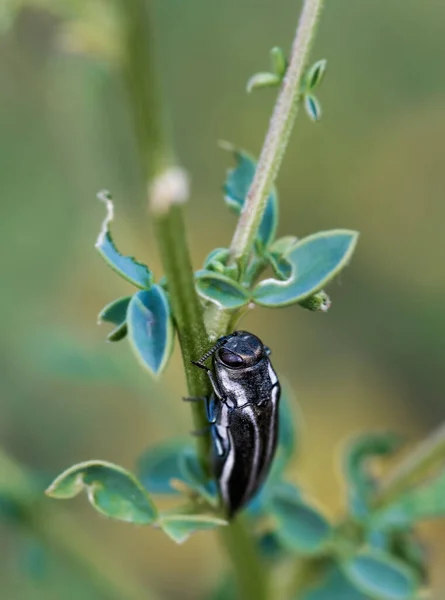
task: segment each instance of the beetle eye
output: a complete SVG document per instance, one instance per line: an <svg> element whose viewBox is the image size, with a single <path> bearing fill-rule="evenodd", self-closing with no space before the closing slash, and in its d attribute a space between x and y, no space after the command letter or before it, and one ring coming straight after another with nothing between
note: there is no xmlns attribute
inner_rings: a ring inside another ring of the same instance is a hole
<svg viewBox="0 0 445 600"><path fill-rule="evenodd" d="M219 352L219 357L223 363L227 366L234 368L240 367L244 365L244 361L241 356L238 355L229 350L222 348Z"/></svg>

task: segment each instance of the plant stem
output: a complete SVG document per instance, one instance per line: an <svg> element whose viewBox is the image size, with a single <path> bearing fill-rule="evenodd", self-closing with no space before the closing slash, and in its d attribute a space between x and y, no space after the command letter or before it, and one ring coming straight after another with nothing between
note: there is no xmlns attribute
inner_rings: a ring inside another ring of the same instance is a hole
<svg viewBox="0 0 445 600"><path fill-rule="evenodd" d="M267 600L269 597L269 587L266 569L259 558L256 546L248 527L242 517L238 516L229 526L220 528L220 536L225 545L232 562L238 593L237 598L240 600Z"/></svg>
<svg viewBox="0 0 445 600"><path fill-rule="evenodd" d="M116 600L155 600L155 595L150 589L142 585L126 571L119 562L110 556L107 549L80 527L78 523L68 514L53 505L49 506L47 499L41 500L41 491L37 489L25 469L0 449L0 493L16 508L18 525L35 535L55 556L62 556L71 565L78 569L84 577L92 582L97 590Z"/></svg>
<svg viewBox="0 0 445 600"><path fill-rule="evenodd" d="M150 3L145 0L122 0L125 19L125 44L126 56L124 68L140 151L142 173L145 180L150 182L149 201L162 262L168 283L168 291L181 347L189 396L207 396L210 392L208 379L205 372L191 365L191 360L197 360L210 345L204 324L201 306L194 286L193 273L185 231L181 204L188 199L188 182L185 172L175 165L174 154L167 130L156 67L154 59L153 28L150 19ZM202 431L208 424L203 403L191 403L194 428ZM207 471L210 455L210 434L197 437L198 454L203 465Z"/></svg>
<svg viewBox="0 0 445 600"><path fill-rule="evenodd" d="M256 171L245 201L243 210L237 225L230 248L230 254L232 262L243 262L244 258L248 256L264 212L268 196L275 181L288 143L299 107L300 91L308 56L315 34L318 21L323 4L323 0L305 0L291 51L289 65L278 97L261 152Z"/></svg>
<svg viewBox="0 0 445 600"><path fill-rule="evenodd" d="M375 502L377 506L383 506L411 487L416 481L425 476L435 467L442 465L445 458L445 422L442 425L423 441L383 479L380 485Z"/></svg>

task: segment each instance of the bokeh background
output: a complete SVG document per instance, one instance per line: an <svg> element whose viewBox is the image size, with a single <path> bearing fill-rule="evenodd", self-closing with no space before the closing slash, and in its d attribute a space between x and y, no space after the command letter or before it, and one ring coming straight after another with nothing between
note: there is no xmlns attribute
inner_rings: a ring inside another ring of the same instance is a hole
<svg viewBox="0 0 445 600"><path fill-rule="evenodd" d="M318 94L325 112L321 124L313 125L301 112L278 182L281 205L280 234L304 234L335 227L356 228L362 233L353 263L329 289L334 304L328 314L315 314L295 307L272 311L256 310L243 323L272 346L275 367L289 380L296 394L294 409L301 433L301 451L293 472L294 479L305 484L333 516L342 510L344 498L338 460L348 435L367 429L394 429L414 444L445 418L445 322L444 153L445 131L445 3L439 0L393 2L337 0L326 5L312 59L328 58L328 73ZM34 2L19 12L13 25L6 23L11 0L0 0L3 31L0 38L0 251L2 258L0 341L0 449L45 480L73 463L96 457L130 467L149 444L187 433L191 426L188 408L179 401L185 388L178 351L161 383L155 383L136 365L126 343L105 344L106 326L97 327L95 317L104 304L127 291L127 286L108 269L93 248L104 210L94 194L106 186L116 197L115 238L121 250L145 260L159 277L161 272L138 170L134 136L124 93L114 72L96 52L107 35L106 1L97 15L90 0L73 2L74 12L88 13L84 24L61 36L61 20L46 8L58 2ZM301 3L295 0L226 0L222 2L158 0L155 4L157 48L178 154L192 178L192 197L186 213L194 261L197 268L210 248L228 245L235 221L223 203L221 185L232 158L216 145L220 138L258 154L275 98L273 89L245 94L245 82L252 73L268 68L268 50L274 45L289 46ZM66 510L75 525L70 533L86 531L104 551L104 561L117 564L135 580L162 593L164 598L196 598L216 583L225 559L212 534L200 534L179 548L156 530L133 527L99 518L83 497L63 505L47 499L49 510ZM28 530L0 522L0 596L1 600L107 599L111 594L92 585L87 570L56 551L49 562ZM445 594L445 523L421 528L430 549L435 598Z"/></svg>

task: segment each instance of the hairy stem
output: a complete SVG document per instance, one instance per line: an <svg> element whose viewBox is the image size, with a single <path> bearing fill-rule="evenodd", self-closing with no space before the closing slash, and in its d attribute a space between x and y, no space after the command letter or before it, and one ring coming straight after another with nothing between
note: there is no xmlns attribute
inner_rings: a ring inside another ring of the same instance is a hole
<svg viewBox="0 0 445 600"><path fill-rule="evenodd" d="M63 558L78 571L86 581L91 581L97 591L114 600L155 600L155 594L148 588L139 583L123 566L110 555L107 548L98 542L96 538L80 527L77 521L54 505L49 505L47 499L41 500L41 490L37 489L25 469L8 455L4 450L0 449L0 489L3 499L9 501L15 509L14 514L18 525L38 538L50 552Z"/></svg>
<svg viewBox="0 0 445 600"><path fill-rule="evenodd" d="M243 210L239 220L231 243L230 252L232 261L243 263L251 248L265 209L268 196L277 176L292 130L298 110L300 97L300 90L304 75L309 52L314 38L317 25L323 4L323 0L305 0L297 29L290 56L289 64L270 122L258 163L256 171L245 201Z"/></svg>
<svg viewBox="0 0 445 600"><path fill-rule="evenodd" d="M427 476L430 471L434 468L442 465L445 458L445 422L442 425L423 441L382 480L376 499L376 505L381 506L386 504L411 487L417 481L421 478Z"/></svg>

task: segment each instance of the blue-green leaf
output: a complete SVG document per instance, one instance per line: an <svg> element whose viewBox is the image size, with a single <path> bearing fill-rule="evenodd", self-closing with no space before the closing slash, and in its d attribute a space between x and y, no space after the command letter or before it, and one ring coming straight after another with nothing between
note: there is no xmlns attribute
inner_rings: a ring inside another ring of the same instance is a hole
<svg viewBox="0 0 445 600"><path fill-rule="evenodd" d="M304 98L304 104L306 112L309 117L313 122L317 122L321 119L322 113L321 107L319 102L317 98L310 94L306 94Z"/></svg>
<svg viewBox="0 0 445 600"><path fill-rule="evenodd" d="M418 580L416 574L408 565L385 552L372 549L366 549L358 553L352 558L342 563L341 567L348 580L363 593L368 595L374 600L413 600L418 589Z"/></svg>
<svg viewBox="0 0 445 600"><path fill-rule="evenodd" d="M250 296L247 290L235 281L223 274L206 270L202 270L195 273L196 287L198 292L201 297L214 303L222 308L229 309L234 309L239 308L247 304L250 300Z"/></svg>
<svg viewBox="0 0 445 600"><path fill-rule="evenodd" d="M149 290L137 292L132 298L128 307L127 316L128 336L133 349L140 363L150 371L154 376L158 376L165 368L172 351L174 336L174 332L168 299L164 290L159 285L153 285Z"/></svg>
<svg viewBox="0 0 445 600"><path fill-rule="evenodd" d="M346 449L344 457L344 471L352 502L352 508L356 508L361 506L366 507L372 499L372 495L375 490L376 483L369 470L369 461L376 457L389 455L399 448L402 440L399 436L391 432L383 432L379 433L362 434L353 438L349 443Z"/></svg>
<svg viewBox="0 0 445 600"><path fill-rule="evenodd" d="M263 306L280 307L303 301L321 290L329 282L348 264L357 243L358 233L353 231L345 230L332 230L311 235L298 242L292 251L288 254L287 259L293 268L291 277L285 281L270 279L260 282L253 291L253 298L256 303Z"/></svg>
<svg viewBox="0 0 445 600"><path fill-rule="evenodd" d="M113 218L114 208L110 194L106 191L103 191L98 194L98 198L102 200L106 205L107 211L107 215L103 223L102 228L96 242L96 247L98 251L111 268L122 277L140 289L148 289L152 284L153 277L147 266L137 261L132 257L122 255L117 249L111 236L109 227Z"/></svg>
<svg viewBox="0 0 445 600"><path fill-rule="evenodd" d="M150 493L157 494L175 494L176 490L171 485L171 480L181 480L183 478L180 466L180 457L186 444L185 440L168 440L170 441L160 443L151 447L138 459L136 472L142 484Z"/></svg>
<svg viewBox="0 0 445 600"><path fill-rule="evenodd" d="M279 280L284 281L288 280L292 275L292 266L285 257L275 255L277 254L271 253L267 255L267 259L269 262L275 275Z"/></svg>
<svg viewBox="0 0 445 600"><path fill-rule="evenodd" d="M121 467L104 461L88 461L73 466L65 471L55 479L46 491L47 496L58 499L67 499L75 497L83 490L87 491L88 498L93 507L101 513L112 518L138 524L149 524L154 522L157 516L156 508L140 483L133 475Z"/></svg>
<svg viewBox="0 0 445 600"><path fill-rule="evenodd" d="M216 485L214 480L209 480L204 471L200 463L194 448L188 447L184 447L179 457L179 466L182 479L195 490L211 505L216 505L218 500L217 495Z"/></svg>
<svg viewBox="0 0 445 600"><path fill-rule="evenodd" d="M166 534L174 541L179 544L187 540L191 535L200 531L212 529L216 527L227 525L227 521L211 513L197 513L196 509L188 507L175 513L163 514L160 520L160 525Z"/></svg>
<svg viewBox="0 0 445 600"><path fill-rule="evenodd" d="M288 462L295 453L297 445L297 424L295 422L294 414L291 405L295 403L294 397L290 387L286 382L282 383L282 388L279 409L279 429L278 450L285 458L286 466Z"/></svg>
<svg viewBox="0 0 445 600"><path fill-rule="evenodd" d="M284 546L295 552L305 554L315 554L323 552L331 538L332 529L326 518L312 505L294 493L290 493L288 487L278 486L271 500L271 511L278 524L276 535Z"/></svg>
<svg viewBox="0 0 445 600"><path fill-rule="evenodd" d="M226 202L237 214L241 213L245 200L256 170L256 161L244 151L237 150L230 145L226 146L233 152L237 164L235 168L229 171L224 186L225 198ZM274 239L278 221L278 203L276 191L273 189L268 199L265 212L258 231L258 238L264 247L267 247Z"/></svg>
<svg viewBox="0 0 445 600"><path fill-rule="evenodd" d="M107 339L110 341L118 341L124 338L127 334L126 315L128 306L132 296L127 296L125 297L119 298L106 305L101 311L98 316L99 323L103 321L112 323L117 326L108 334Z"/></svg>
<svg viewBox="0 0 445 600"><path fill-rule="evenodd" d="M204 262L204 270L208 268L215 261L224 265L226 262L229 255L229 250L226 248L215 248L209 253Z"/></svg>
<svg viewBox="0 0 445 600"><path fill-rule="evenodd" d="M371 600L370 596L364 594L355 587L337 567L332 567L328 572L324 579L306 592L300 598L300 594L295 600Z"/></svg>
<svg viewBox="0 0 445 600"><path fill-rule="evenodd" d="M443 473L427 482L401 495L392 502L373 514L372 519L372 525L380 528L389 529L405 529L420 521L437 518L443 518L445 515L445 471Z"/></svg>

